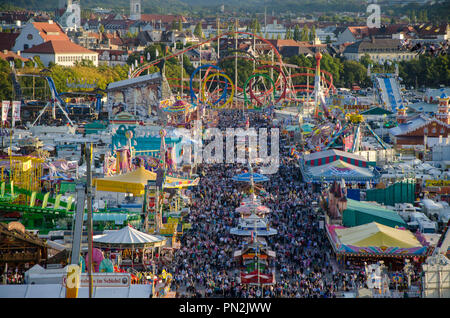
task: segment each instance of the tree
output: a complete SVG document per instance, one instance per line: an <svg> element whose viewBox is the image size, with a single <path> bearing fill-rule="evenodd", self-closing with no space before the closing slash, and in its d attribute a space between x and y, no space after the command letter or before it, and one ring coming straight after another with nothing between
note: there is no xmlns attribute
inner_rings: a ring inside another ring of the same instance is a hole
<svg viewBox="0 0 450 318"><path fill-rule="evenodd" d="M14 59L14 65L15 69L21 69L23 66L23 61L19 59Z"/></svg>
<svg viewBox="0 0 450 318"><path fill-rule="evenodd" d="M9 76L11 71L9 63L6 60L0 59L0 100L10 100L12 97L12 81L11 81Z"/></svg>
<svg viewBox="0 0 450 318"><path fill-rule="evenodd" d="M364 54L360 59L360 63L364 65L364 67L368 68L369 65L374 65L374 63L371 59L368 53Z"/></svg>
<svg viewBox="0 0 450 318"><path fill-rule="evenodd" d="M370 86L370 80L367 75L367 70L360 62L350 60L346 60L343 64L343 74L344 83L347 88L351 87L353 83L359 84L361 87L365 87Z"/></svg>
<svg viewBox="0 0 450 318"><path fill-rule="evenodd" d="M285 34L285 39L291 39L292 35L291 36L291 31L290 27L288 27Z"/></svg>
<svg viewBox="0 0 450 318"><path fill-rule="evenodd" d="M294 31L293 38L295 41L299 41L301 40L301 36L299 27L300 26L296 25Z"/></svg>
<svg viewBox="0 0 450 318"><path fill-rule="evenodd" d="M327 35L326 40L326 44L330 44L331 43L331 39L330 35Z"/></svg>
<svg viewBox="0 0 450 318"><path fill-rule="evenodd" d="M203 38L203 33L201 23L199 22L196 26L194 30L194 35L198 38L200 39Z"/></svg>
<svg viewBox="0 0 450 318"><path fill-rule="evenodd" d="M300 42L301 41L308 41L309 39L309 32L310 34L308 26L305 24L301 32Z"/></svg>
<svg viewBox="0 0 450 318"><path fill-rule="evenodd" d="M183 31L183 27L181 19L179 19L178 22L178 29L179 31Z"/></svg>
<svg viewBox="0 0 450 318"><path fill-rule="evenodd" d="M256 19L255 25L256 23L256 32L259 32L257 33L261 32L261 26L258 20L256 18L255 21Z"/></svg>
<svg viewBox="0 0 450 318"><path fill-rule="evenodd" d="M314 25L313 25L311 30L309 34L309 41L312 41L310 42L314 41L314 40L316 36L316 30Z"/></svg>

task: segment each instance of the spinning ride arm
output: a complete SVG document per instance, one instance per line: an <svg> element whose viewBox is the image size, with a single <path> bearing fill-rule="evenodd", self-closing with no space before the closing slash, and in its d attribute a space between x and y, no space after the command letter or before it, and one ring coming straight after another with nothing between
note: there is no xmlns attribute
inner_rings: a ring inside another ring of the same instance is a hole
<svg viewBox="0 0 450 318"><path fill-rule="evenodd" d="M366 122L365 125L369 131L375 138L377 142L381 145L384 150L388 149L389 148L380 137L376 134L375 133Z"/></svg>
<svg viewBox="0 0 450 318"><path fill-rule="evenodd" d="M331 145L333 145L337 138L339 138L342 134L343 133L344 133L349 124L347 122L344 126L333 138L326 146L323 150L327 150Z"/></svg>
<svg viewBox="0 0 450 318"><path fill-rule="evenodd" d="M361 127L360 129L361 124L358 124L357 128L356 126L356 131L354 135L354 138L351 150L352 153L354 153L358 147L359 142L359 136L361 132Z"/></svg>

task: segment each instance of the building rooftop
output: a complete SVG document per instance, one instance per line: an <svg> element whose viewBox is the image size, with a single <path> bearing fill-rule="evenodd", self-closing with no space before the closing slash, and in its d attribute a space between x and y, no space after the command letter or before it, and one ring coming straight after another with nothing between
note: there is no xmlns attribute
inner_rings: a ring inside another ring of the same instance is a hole
<svg viewBox="0 0 450 318"><path fill-rule="evenodd" d="M401 44L401 40L395 39L373 38L369 40L364 40L356 42L350 45L345 49L344 53L353 53L376 52L395 52L400 51Z"/></svg>
<svg viewBox="0 0 450 318"><path fill-rule="evenodd" d="M68 36L66 35L62 29L57 23L53 22L32 22L33 26L37 29L41 37L43 38L44 42L50 41L53 40L69 40Z"/></svg>
<svg viewBox="0 0 450 318"><path fill-rule="evenodd" d="M98 54L95 52L87 49L68 40L64 41L65 40L54 41L56 40L52 40L43 43L39 45L34 46L31 48L24 50L23 53L42 53L53 54L57 53L62 54L74 53L93 54Z"/></svg>
<svg viewBox="0 0 450 318"><path fill-rule="evenodd" d="M16 39L19 35L21 33L12 33L0 32L0 49L1 51L6 50L10 50L14 47Z"/></svg>

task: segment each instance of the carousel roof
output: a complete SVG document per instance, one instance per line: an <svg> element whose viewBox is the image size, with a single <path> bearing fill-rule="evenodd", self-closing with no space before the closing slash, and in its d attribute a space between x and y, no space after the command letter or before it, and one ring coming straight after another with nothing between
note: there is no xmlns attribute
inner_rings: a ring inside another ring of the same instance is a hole
<svg viewBox="0 0 450 318"><path fill-rule="evenodd" d="M165 244L166 238L156 235L152 235L141 232L129 226L126 226L120 230L110 233L98 238L94 238L94 243L99 243L107 245L134 245L143 246L145 245L162 246Z"/></svg>
<svg viewBox="0 0 450 318"><path fill-rule="evenodd" d="M181 99L176 101L172 104L163 108L163 111L168 112L176 112L185 111L194 107L194 105L189 103Z"/></svg>

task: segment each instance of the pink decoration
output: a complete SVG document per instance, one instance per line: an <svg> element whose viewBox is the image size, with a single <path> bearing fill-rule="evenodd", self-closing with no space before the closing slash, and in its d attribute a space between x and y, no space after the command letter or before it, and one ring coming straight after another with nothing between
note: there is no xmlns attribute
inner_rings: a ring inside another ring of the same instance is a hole
<svg viewBox="0 0 450 318"><path fill-rule="evenodd" d="M101 250L97 248L93 248L92 252L93 256L93 264L94 272L99 272L99 267L102 260L104 259L103 254ZM88 265L89 259L88 253L86 256L86 265Z"/></svg>

